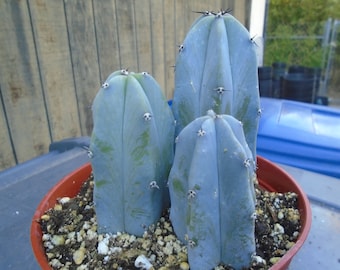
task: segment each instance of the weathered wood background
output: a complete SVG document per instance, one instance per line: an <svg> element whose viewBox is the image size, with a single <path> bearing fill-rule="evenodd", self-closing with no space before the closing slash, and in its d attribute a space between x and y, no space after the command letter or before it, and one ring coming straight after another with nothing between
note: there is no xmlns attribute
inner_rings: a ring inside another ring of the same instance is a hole
<svg viewBox="0 0 340 270"><path fill-rule="evenodd" d="M118 69L125 68L136 71L146 71L153 75L163 89L168 99L172 97L174 76L173 67L179 44L183 41L185 34L198 15L191 11L217 10L231 8L233 15L246 25L249 11L249 1L245 0L116 0L0 0L0 160L0 170L7 168L47 152L51 142L71 137L90 135L92 127L91 103L101 84L110 73Z"/></svg>

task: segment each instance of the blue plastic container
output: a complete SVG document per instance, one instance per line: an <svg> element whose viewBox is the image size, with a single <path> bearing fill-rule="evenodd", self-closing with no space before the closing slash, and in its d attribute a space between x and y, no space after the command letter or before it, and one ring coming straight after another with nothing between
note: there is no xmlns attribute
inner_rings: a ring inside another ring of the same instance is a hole
<svg viewBox="0 0 340 270"><path fill-rule="evenodd" d="M261 102L262 114L259 126L257 145L257 154L276 162L308 170L335 177L340 179L340 110L323 106L292 101L268 98L261 98Z"/></svg>

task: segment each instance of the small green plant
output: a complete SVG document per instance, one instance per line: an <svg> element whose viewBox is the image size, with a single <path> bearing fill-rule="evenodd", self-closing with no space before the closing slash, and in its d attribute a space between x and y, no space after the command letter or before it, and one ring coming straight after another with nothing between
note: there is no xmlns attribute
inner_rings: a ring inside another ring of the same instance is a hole
<svg viewBox="0 0 340 270"><path fill-rule="evenodd" d="M265 65L271 65L275 62L284 62L288 65L299 65L309 67L321 67L322 65L323 54L325 53L325 49L321 44L321 40L312 38L306 39L291 38L294 35L296 35L295 30L289 27L285 26L277 26L276 32L280 33L280 36L278 37L273 36L272 38L266 40L265 54Z"/></svg>
<svg viewBox="0 0 340 270"><path fill-rule="evenodd" d="M329 17L335 19L340 17L340 6L338 0L305 0L301 1L289 0L271 0L269 5L268 14L268 18L266 26L266 41L264 53L264 57L265 65L271 65L275 62L284 62L288 65L298 65L310 67L323 67L323 57L328 48L323 46L324 24Z"/></svg>

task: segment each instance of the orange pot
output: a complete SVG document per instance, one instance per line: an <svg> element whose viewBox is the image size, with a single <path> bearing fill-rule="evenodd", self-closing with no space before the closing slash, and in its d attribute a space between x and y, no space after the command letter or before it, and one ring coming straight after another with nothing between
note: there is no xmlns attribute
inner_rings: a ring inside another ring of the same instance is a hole
<svg viewBox="0 0 340 270"><path fill-rule="evenodd" d="M301 231L296 243L277 263L270 268L270 270L282 270L287 268L293 257L299 250L306 239L310 229L312 217L310 205L308 198L293 178L275 164L261 157L257 157L257 161L258 167L257 174L260 185L269 191L282 192L286 192L291 191L297 193L299 197L299 208L301 219ZM30 235L33 251L39 264L42 269L51 269L48 263L42 241L42 231L39 223L37 222L44 213L55 205L57 199L63 197L73 197L77 195L83 182L88 178L91 172L91 166L89 162L65 177L50 190L41 201L36 210L32 221Z"/></svg>

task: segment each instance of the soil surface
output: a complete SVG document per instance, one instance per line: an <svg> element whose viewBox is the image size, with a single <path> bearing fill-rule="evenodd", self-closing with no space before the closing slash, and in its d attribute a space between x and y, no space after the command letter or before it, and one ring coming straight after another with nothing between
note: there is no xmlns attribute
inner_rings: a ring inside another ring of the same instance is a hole
<svg viewBox="0 0 340 270"><path fill-rule="evenodd" d="M63 197L59 199L54 208L49 210L41 217L40 222L43 234L42 238L49 263L53 269L120 269L143 269L135 267L135 259L143 254L152 267L148 269L161 270L186 270L190 269L187 259L187 247L175 237L169 218L167 210L155 226L147 228L145 234L140 238L124 233L118 233L114 235L101 235L97 233L97 226L93 202L93 180L92 175L83 185L78 195L74 198ZM294 244L299 234L300 226L300 217L297 205L298 199L296 193L277 193L265 191L256 185L257 204L256 208L255 233L257 249L252 264L248 269L268 269L280 259ZM233 269L225 265L219 265L214 270Z"/></svg>

